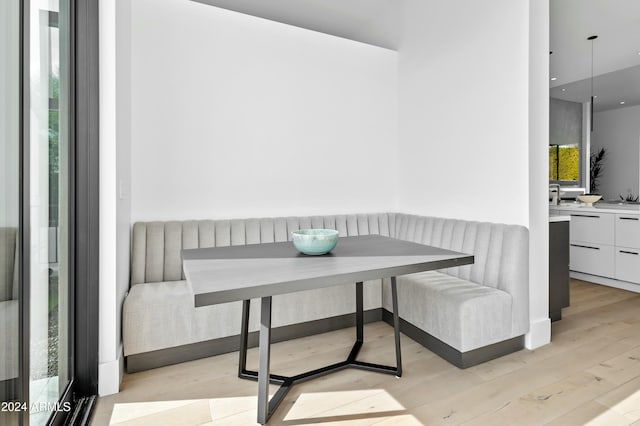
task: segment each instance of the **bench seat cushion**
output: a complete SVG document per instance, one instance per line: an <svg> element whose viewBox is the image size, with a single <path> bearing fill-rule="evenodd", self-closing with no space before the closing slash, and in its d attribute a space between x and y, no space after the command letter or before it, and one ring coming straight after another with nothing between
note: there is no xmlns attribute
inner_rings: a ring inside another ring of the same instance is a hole
<svg viewBox="0 0 640 426"><path fill-rule="evenodd" d="M399 314L405 320L458 350L464 352L504 340L512 337L512 298L509 293L495 288L484 286L446 274L435 271L431 271L397 277ZM385 309L392 311L391 304L390 287L387 280L385 280L383 301Z"/></svg>
<svg viewBox="0 0 640 426"><path fill-rule="evenodd" d="M19 361L19 307L18 300L0 301L0 381L16 378L18 377Z"/></svg>
<svg viewBox="0 0 640 426"><path fill-rule="evenodd" d="M132 286L123 306L123 339L125 356L236 335L240 333L242 302L235 302L195 308L192 289L185 280L148 283ZM280 295L273 298L273 327L277 327L352 313L355 309L355 288L353 284L338 286ZM364 283L364 309L372 309L381 307L381 279ZM254 300L251 305L250 318L250 331L258 330L259 308L259 300Z"/></svg>

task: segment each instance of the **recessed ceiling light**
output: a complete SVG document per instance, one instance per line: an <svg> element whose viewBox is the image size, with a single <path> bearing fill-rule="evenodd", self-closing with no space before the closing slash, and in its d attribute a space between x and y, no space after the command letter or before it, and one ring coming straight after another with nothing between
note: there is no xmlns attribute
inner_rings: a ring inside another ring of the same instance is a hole
<svg viewBox="0 0 640 426"><path fill-rule="evenodd" d="M623 105L625 104L625 101L621 101L620 104Z"/></svg>
<svg viewBox="0 0 640 426"><path fill-rule="evenodd" d="M557 77L551 77L551 81L556 81L557 79Z"/></svg>
<svg viewBox="0 0 640 426"><path fill-rule="evenodd" d="M592 96L594 97L594 99L598 97L597 95Z"/></svg>
<svg viewBox="0 0 640 426"><path fill-rule="evenodd" d="M566 88L563 88L561 89L563 93L564 92L566 91Z"/></svg>

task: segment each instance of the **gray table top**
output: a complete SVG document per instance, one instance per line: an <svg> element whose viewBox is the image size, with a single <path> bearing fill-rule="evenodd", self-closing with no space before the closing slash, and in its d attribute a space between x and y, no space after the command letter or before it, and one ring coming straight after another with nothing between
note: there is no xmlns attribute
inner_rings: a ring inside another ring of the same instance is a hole
<svg viewBox="0 0 640 426"><path fill-rule="evenodd" d="M182 250L182 256L185 275L194 292L196 307L282 294L418 272L471 264L475 258L471 255L377 235L339 238L337 246L331 253L320 256L310 256L298 253L291 242L270 243Z"/></svg>

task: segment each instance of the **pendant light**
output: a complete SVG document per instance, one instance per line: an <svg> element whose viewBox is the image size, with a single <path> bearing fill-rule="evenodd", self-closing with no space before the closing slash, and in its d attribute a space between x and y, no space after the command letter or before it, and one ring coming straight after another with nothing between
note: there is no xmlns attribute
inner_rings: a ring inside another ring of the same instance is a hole
<svg viewBox="0 0 640 426"><path fill-rule="evenodd" d="M591 85L590 108L590 129L593 133L594 125L594 40L598 38L598 35L592 35L586 39L591 42Z"/></svg>

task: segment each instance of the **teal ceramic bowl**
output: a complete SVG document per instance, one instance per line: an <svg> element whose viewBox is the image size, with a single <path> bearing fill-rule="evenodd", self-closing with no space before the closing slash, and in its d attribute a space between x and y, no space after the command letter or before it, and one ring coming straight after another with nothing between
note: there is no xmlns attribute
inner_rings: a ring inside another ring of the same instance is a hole
<svg viewBox="0 0 640 426"><path fill-rule="evenodd" d="M303 229L291 232L292 242L297 250L304 254L311 255L322 255L328 253L335 248L338 240L338 231L329 229Z"/></svg>

